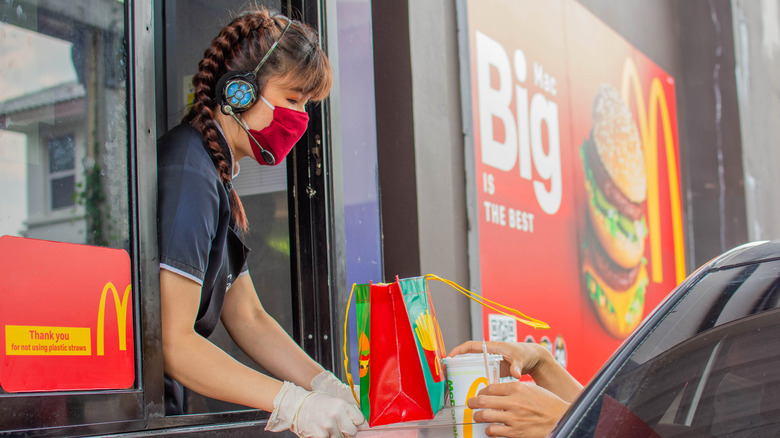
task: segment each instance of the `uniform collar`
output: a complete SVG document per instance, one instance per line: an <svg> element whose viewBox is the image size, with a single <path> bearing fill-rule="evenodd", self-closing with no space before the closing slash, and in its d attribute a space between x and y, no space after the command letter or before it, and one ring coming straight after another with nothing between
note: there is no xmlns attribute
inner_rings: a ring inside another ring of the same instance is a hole
<svg viewBox="0 0 780 438"><path fill-rule="evenodd" d="M229 151L230 158L230 162L232 165L232 179L238 176L240 171L240 167L239 163L235 161L233 153L227 141L223 130L221 126L217 120L213 120L220 134L220 144Z"/></svg>

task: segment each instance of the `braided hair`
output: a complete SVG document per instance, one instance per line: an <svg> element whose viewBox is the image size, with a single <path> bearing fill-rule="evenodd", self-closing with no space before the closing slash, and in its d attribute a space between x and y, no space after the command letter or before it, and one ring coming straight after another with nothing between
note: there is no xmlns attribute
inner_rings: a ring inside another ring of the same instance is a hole
<svg viewBox="0 0 780 438"><path fill-rule="evenodd" d="M252 71L281 34L289 19L281 15L271 13L262 6L242 13L222 29L206 50L192 81L194 92L193 103L183 121L189 123L202 133L208 151L223 183L232 188L232 161L218 142L219 134L213 117L218 108L215 86L223 75L232 71ZM293 19L289 28L256 76L257 90L261 92L270 78L282 77L311 97L310 101L319 101L326 97L330 89L331 77L329 62L319 43L318 36L310 26ZM232 216L237 227L245 233L248 229L247 218L236 190L228 189Z"/></svg>

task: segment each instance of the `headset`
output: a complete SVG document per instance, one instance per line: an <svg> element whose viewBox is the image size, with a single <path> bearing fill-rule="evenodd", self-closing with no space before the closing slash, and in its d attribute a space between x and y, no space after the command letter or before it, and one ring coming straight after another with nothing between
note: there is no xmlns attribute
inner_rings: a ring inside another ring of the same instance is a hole
<svg viewBox="0 0 780 438"><path fill-rule="evenodd" d="M240 126L249 136L259 148L264 160L270 165L275 165L275 159L272 154L261 146L250 133L245 124L237 115L251 108L258 96L256 81L257 74L277 46L279 42L292 24L292 20L288 20L286 26L252 72L241 72L231 71L222 76L216 84L216 96L223 114L232 116Z"/></svg>

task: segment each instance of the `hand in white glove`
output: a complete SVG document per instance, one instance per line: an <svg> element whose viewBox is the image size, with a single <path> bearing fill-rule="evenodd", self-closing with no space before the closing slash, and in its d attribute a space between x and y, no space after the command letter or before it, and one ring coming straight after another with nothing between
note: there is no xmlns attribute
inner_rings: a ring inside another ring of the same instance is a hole
<svg viewBox="0 0 780 438"><path fill-rule="evenodd" d="M354 406L342 400L320 392L310 392L290 382L285 382L273 402L274 409L269 419L265 430L276 432L289 429L300 437L311 438L331 438L353 437L357 432L357 425L363 424L365 420L361 411Z"/></svg>
<svg viewBox="0 0 780 438"><path fill-rule="evenodd" d="M357 406L358 403L354 396L352 391L349 386L343 383L334 375L329 371L326 370L314 377L311 382L311 385L314 391L322 392L341 399Z"/></svg>

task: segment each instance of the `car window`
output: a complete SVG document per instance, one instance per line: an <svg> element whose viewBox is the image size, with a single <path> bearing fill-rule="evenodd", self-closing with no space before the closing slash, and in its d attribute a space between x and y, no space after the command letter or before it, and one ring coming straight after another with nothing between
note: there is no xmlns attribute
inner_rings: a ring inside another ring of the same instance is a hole
<svg viewBox="0 0 780 438"><path fill-rule="evenodd" d="M780 436L780 307L780 262L774 261L711 272L686 292L684 297L649 334L604 388L579 423L572 436L725 437Z"/></svg>

